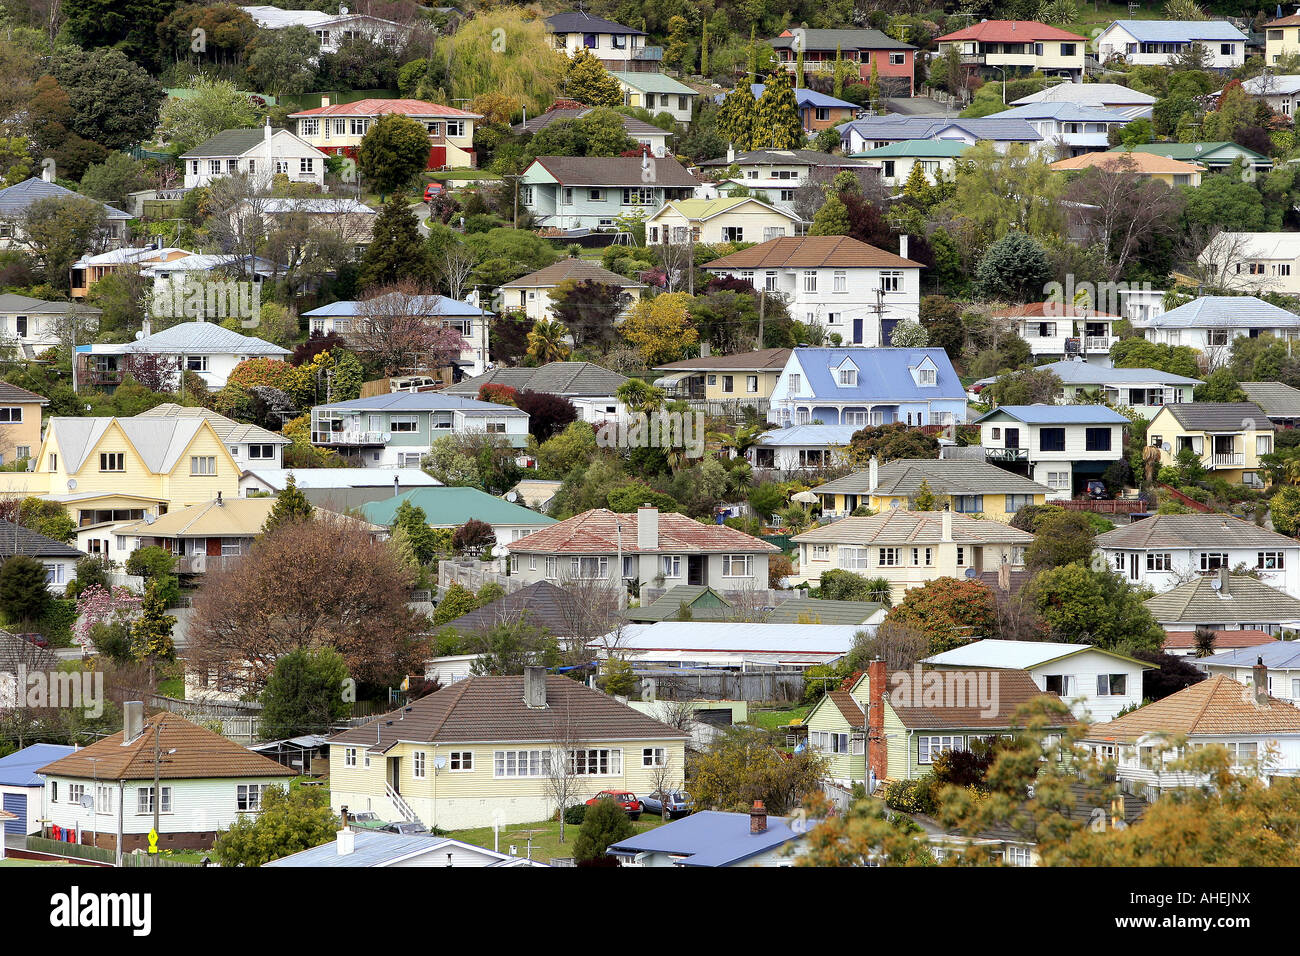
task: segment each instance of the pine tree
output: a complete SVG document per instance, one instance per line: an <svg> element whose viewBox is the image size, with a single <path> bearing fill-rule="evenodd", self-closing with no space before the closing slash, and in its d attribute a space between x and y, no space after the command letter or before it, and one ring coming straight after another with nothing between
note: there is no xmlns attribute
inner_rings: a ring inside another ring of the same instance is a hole
<svg viewBox="0 0 1300 956"><path fill-rule="evenodd" d="M933 189L924 171L922 163L918 161L913 164L903 188L903 195L908 202L920 209L927 210L934 200Z"/></svg>
<svg viewBox="0 0 1300 956"><path fill-rule="evenodd" d="M564 91L565 97L590 106L601 106L614 107L623 105L623 94L618 82L605 68L601 62L590 50L583 48L570 59L566 67L564 77Z"/></svg>
<svg viewBox="0 0 1300 956"><path fill-rule="evenodd" d="M708 22L704 21L702 28L701 40L700 67L701 75L707 78L709 74L709 35Z"/></svg>
<svg viewBox="0 0 1300 956"><path fill-rule="evenodd" d="M804 44L801 38L798 46L795 76L795 85L802 88L805 84L804 53Z"/></svg>
<svg viewBox="0 0 1300 956"><path fill-rule="evenodd" d="M935 497L929 485L927 480L923 479L917 491L915 498L916 511L930 511L934 509L935 505Z"/></svg>
<svg viewBox="0 0 1300 956"><path fill-rule="evenodd" d="M130 634L131 653L134 660L140 663L148 663L151 668L159 661L173 660L176 656L172 635L177 618L166 613L166 605L157 578L148 583L143 601L141 616L131 625Z"/></svg>
<svg viewBox="0 0 1300 956"><path fill-rule="evenodd" d="M831 193L814 217L812 225L807 234L817 236L848 235L850 228L849 216L847 207L837 194Z"/></svg>
<svg viewBox="0 0 1300 956"><path fill-rule="evenodd" d="M879 103L881 96L881 92L878 67L874 59L871 66L868 90L869 100L873 111L879 111Z"/></svg>
<svg viewBox="0 0 1300 956"><path fill-rule="evenodd" d="M796 97L789 72L778 68L768 76L763 94L758 101L753 143L751 148L790 149L800 148L805 140Z"/></svg>
<svg viewBox="0 0 1300 956"><path fill-rule="evenodd" d="M756 36L756 24L751 24L751 35L749 48L750 52L750 58L749 83L757 79L759 70L759 51Z"/></svg>
<svg viewBox="0 0 1300 956"><path fill-rule="evenodd" d="M740 83L725 96L718 115L718 130L738 152L753 149L754 126L757 110L757 102L749 83Z"/></svg>
<svg viewBox="0 0 1300 956"><path fill-rule="evenodd" d="M283 525L303 520L311 520L314 508L303 492L297 489L295 476L291 472L286 479L285 487L276 496L276 500L264 523L262 530L264 534L269 534Z"/></svg>
<svg viewBox="0 0 1300 956"><path fill-rule="evenodd" d="M837 43L834 66L833 85L833 95L836 99L842 97L844 84L844 62L842 56L841 45Z"/></svg>
<svg viewBox="0 0 1300 956"><path fill-rule="evenodd" d="M668 37L663 59L668 64L675 67L680 73L685 71L687 56L689 52L689 41L687 37L688 21L680 16L673 16L667 21Z"/></svg>
<svg viewBox="0 0 1300 956"><path fill-rule="evenodd" d="M419 232L418 221L404 198L395 195L380 211L374 222L372 239L360 263L358 282L363 287L393 283L405 278L420 281L432 281L435 272L426 243Z"/></svg>

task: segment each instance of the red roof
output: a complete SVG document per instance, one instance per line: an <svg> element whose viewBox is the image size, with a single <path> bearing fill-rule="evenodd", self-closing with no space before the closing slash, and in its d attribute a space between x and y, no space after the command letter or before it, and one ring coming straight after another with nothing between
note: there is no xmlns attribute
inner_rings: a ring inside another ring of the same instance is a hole
<svg viewBox="0 0 1300 956"><path fill-rule="evenodd" d="M1120 316L1078 308L1073 305L1059 302L1049 302L1045 301L1026 304L997 311L995 314L1001 317L1050 318L1073 318L1120 319Z"/></svg>
<svg viewBox="0 0 1300 956"><path fill-rule="evenodd" d="M1087 38L1056 27L1051 26L1035 21L1006 21L997 20L982 22L952 33L937 38L936 42L971 40L983 42L1001 42L1005 43L1026 42L1048 39L1087 42Z"/></svg>
<svg viewBox="0 0 1300 956"><path fill-rule="evenodd" d="M1247 629L1243 630L1216 630L1214 645L1216 651L1258 646L1274 643L1278 639L1262 630ZM1195 631L1174 631L1167 631L1164 649L1186 649L1195 647Z"/></svg>
<svg viewBox="0 0 1300 956"><path fill-rule="evenodd" d="M643 552L638 544L638 514L620 514L607 509L593 509L526 536L510 544L510 552L587 555L616 554L620 548L620 527L622 552L629 554ZM680 553L747 553L780 551L776 546L724 525L705 524L680 514L660 512L658 516L658 547L645 549L645 553L675 552Z"/></svg>
<svg viewBox="0 0 1300 956"><path fill-rule="evenodd" d="M480 119L482 115L450 107L413 99L398 99L368 98L349 103L333 104L290 114L290 118L320 116L364 116L371 117L389 113L399 113L410 116L420 116Z"/></svg>

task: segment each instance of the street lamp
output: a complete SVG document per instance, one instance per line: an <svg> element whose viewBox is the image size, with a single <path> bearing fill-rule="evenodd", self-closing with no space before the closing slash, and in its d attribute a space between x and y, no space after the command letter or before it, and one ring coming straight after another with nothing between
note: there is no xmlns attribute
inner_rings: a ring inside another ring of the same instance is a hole
<svg viewBox="0 0 1300 956"><path fill-rule="evenodd" d="M1006 72L1005 68L1000 67L989 64L985 64L992 69L998 70L1002 75L1002 99L1003 105L1006 105Z"/></svg>

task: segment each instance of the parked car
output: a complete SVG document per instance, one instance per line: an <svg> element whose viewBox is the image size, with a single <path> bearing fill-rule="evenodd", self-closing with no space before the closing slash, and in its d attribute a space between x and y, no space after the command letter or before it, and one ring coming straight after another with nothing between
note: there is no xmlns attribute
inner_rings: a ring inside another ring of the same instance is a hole
<svg viewBox="0 0 1300 956"><path fill-rule="evenodd" d="M446 188L441 184L436 182L427 184L424 191L423 200L428 202L437 197L444 194Z"/></svg>
<svg viewBox="0 0 1300 956"><path fill-rule="evenodd" d="M44 635L34 632L26 632L22 633L15 633L14 636L28 642L40 648L46 648L50 647L48 639Z"/></svg>
<svg viewBox="0 0 1300 956"><path fill-rule="evenodd" d="M349 825L362 829L374 830L385 828L388 824L372 811L359 811L361 812L349 813L348 819Z"/></svg>
<svg viewBox="0 0 1300 956"><path fill-rule="evenodd" d="M1104 482L1100 480L1088 480L1086 488L1088 497L1094 500L1102 500L1110 498Z"/></svg>
<svg viewBox="0 0 1300 956"><path fill-rule="evenodd" d="M641 801L632 792L605 790L585 802L588 806L593 805L603 799L611 799L620 805L633 821L638 819L641 814L643 807Z"/></svg>
<svg viewBox="0 0 1300 956"><path fill-rule="evenodd" d="M663 815L665 803L667 804L667 813L670 818L677 818L690 814L693 809L693 801L688 793L676 790L668 791L657 790L640 799L644 812Z"/></svg>
<svg viewBox="0 0 1300 956"><path fill-rule="evenodd" d="M425 834L429 832L428 828L421 823L414 821L399 821L385 824L376 828L380 832L386 832L409 835L414 834Z"/></svg>

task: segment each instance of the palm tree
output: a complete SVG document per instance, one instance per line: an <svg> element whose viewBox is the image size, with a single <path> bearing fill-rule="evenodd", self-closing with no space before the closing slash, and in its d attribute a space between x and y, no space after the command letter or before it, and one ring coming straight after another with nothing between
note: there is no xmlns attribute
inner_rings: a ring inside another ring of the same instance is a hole
<svg viewBox="0 0 1300 956"><path fill-rule="evenodd" d="M730 449L732 453L731 458L746 458L748 451L757 444L763 433L767 430L767 426L758 424L752 424L738 428L734 435L726 432L712 433L709 437L717 442L723 447Z"/></svg>
<svg viewBox="0 0 1300 956"><path fill-rule="evenodd" d="M569 333L568 328L559 321L539 319L527 336L527 354L541 364L566 360L571 352L571 348L565 340Z"/></svg>

